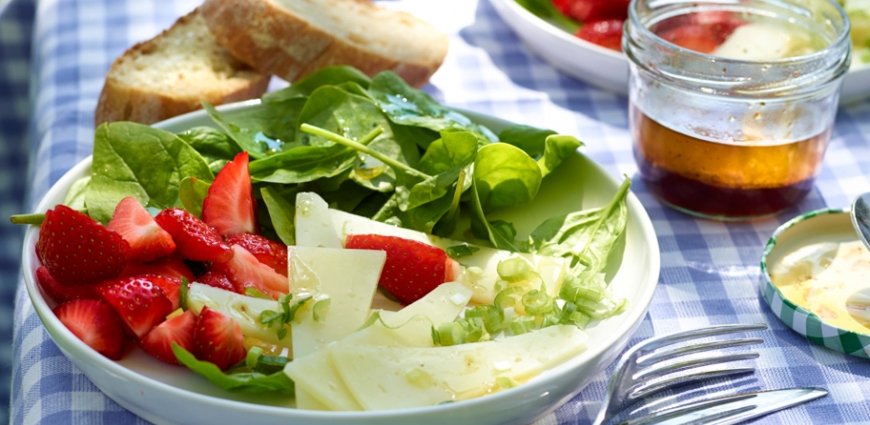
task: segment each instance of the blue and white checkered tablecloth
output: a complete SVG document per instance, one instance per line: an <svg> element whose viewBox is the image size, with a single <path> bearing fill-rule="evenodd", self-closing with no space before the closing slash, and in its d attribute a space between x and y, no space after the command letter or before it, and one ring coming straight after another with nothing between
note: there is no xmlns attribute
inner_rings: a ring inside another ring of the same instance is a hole
<svg viewBox="0 0 870 425"><path fill-rule="evenodd" d="M753 223L729 224L697 220L660 206L636 178L633 188L652 218L661 248L662 266L660 282L646 318L631 344L655 335L712 324L768 322L772 329L761 333L765 340L752 377L718 381L698 391L725 391L821 385L830 391L829 397L756 420L757 424L870 424L870 363L813 345L783 325L768 309L757 289L759 255L765 242L776 227L800 212L827 206L846 206L851 198L870 189L870 101L840 109L825 165L814 191L799 207L775 219ZM24 129L29 128L31 168L27 185L27 208L32 208L58 177L92 152L93 112L106 72L112 60L134 43L150 38L197 5L196 0L37 0L30 67L30 105L26 107L30 18L35 0L11 0L0 20L0 154L0 215L7 215L22 189L19 178L5 174L23 169L25 148ZM387 4L418 12L451 35L450 53L426 90L444 103L581 136L586 143L585 151L614 174L637 175L630 147L626 99L588 86L559 73L530 53L495 13L488 0L404 0ZM106 397L59 352L39 321L19 279L15 301L11 416L13 424L124 424L144 422ZM588 424L596 413L605 390L607 374L600 373L582 393L539 424ZM0 227L3 244L0 295L13 286L13 275L8 272L19 255L20 233ZM5 335L8 319L0 320L0 339ZM0 348L0 364L6 358Z"/></svg>

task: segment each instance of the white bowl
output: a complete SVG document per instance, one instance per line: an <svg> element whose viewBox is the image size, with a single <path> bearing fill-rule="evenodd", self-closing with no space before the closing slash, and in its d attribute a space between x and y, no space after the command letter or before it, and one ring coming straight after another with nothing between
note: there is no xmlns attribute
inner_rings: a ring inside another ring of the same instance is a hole
<svg viewBox="0 0 870 425"><path fill-rule="evenodd" d="M557 27L534 15L513 0L490 0L497 13L517 35L532 51L556 68L574 77L597 87L627 96L628 87L629 67L628 61L624 54L608 49L578 38L572 34ZM870 63L863 66L854 67L846 74L839 99L841 104L849 103L870 96Z"/></svg>
<svg viewBox="0 0 870 425"><path fill-rule="evenodd" d="M657 283L660 269L660 256L656 237L648 215L636 197L630 193L628 200L629 219L624 242L624 254L615 255L607 272L615 295L628 298L629 306L625 313L589 328L589 347L585 352L545 372L526 384L482 398L432 407L379 412L318 412L292 409L292 400L285 397L227 393L186 369L160 363L137 348L118 363L107 359L84 344L60 323L52 312L50 303L35 283L35 271L39 266L34 247L40 229L33 227L26 232L23 254L26 287L39 317L62 352L109 397L127 409L147 420L159 424L240 423L248 425L284 423L303 424L425 424L440 425L529 423L553 410L574 396L611 362L625 346L645 315ZM520 234L528 233L545 216L606 204L620 183L579 152L544 181L536 204L516 208L499 216L513 220ZM64 175L48 192L38 206L38 211L43 212L61 202L71 183L90 171L91 159L87 158ZM177 132L193 126L212 125L206 113L199 111L158 123L155 127ZM471 118L497 131L510 123L492 117L468 113ZM245 110L259 101L252 101L217 108L229 114Z"/></svg>

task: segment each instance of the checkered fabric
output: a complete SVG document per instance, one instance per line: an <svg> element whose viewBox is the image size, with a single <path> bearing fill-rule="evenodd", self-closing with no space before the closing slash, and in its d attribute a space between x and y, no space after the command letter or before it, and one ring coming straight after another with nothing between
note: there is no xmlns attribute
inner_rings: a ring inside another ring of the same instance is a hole
<svg viewBox="0 0 870 425"><path fill-rule="evenodd" d="M497 16L488 0L402 1L384 2L390 6L407 9L425 17L452 36L447 59L426 90L443 103L580 136L587 144L584 151L614 174L635 176L633 189L649 212L657 232L662 258L661 278L649 311L631 344L653 336L713 324L765 322L772 328L757 335L764 337L754 374L737 379L718 380L677 395L665 392L664 396L681 399L698 394L818 385L831 391L828 397L756 420L757 424L865 424L870 422L870 362L814 345L775 318L758 290L759 257L768 238L777 226L799 213L827 206L843 207L855 196L870 189L870 101L840 109L825 164L813 193L795 209L770 220L752 223L720 223L695 219L660 206L637 178L630 144L626 99L591 87L559 73L532 54ZM28 188L30 208L64 172L91 152L93 131L92 115L106 70L112 60L133 43L152 37L197 4L192 0L135 1L131 0L40 0L36 12L31 75L34 99L30 109L32 171ZM13 424L136 423L143 422L100 393L60 352L46 334L19 281L15 317L12 417ZM581 394L540 421L539 425L589 424L599 408L607 383L609 372L599 374Z"/></svg>

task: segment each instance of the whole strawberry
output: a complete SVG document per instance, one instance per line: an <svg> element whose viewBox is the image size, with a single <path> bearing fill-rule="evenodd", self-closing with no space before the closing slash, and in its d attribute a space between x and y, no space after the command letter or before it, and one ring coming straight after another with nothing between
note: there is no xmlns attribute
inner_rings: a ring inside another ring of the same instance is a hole
<svg viewBox="0 0 870 425"><path fill-rule="evenodd" d="M382 250L386 252L386 261L378 284L402 302L408 304L413 303L427 294L443 283L455 280L460 269L457 263L447 255L445 251L439 248L416 241L398 237L373 234L347 236L345 248L352 249Z"/></svg>
<svg viewBox="0 0 870 425"><path fill-rule="evenodd" d="M59 283L66 286L93 284L118 276L127 264L129 245L119 234L108 229L86 215L63 205L58 205L52 210L47 211L40 230L40 235L36 245L36 250L38 257L54 279Z"/></svg>

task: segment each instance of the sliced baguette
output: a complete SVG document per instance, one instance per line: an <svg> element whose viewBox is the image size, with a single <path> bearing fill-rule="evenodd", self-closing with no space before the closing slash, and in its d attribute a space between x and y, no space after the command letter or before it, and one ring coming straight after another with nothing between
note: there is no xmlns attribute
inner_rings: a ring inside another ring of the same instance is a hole
<svg viewBox="0 0 870 425"><path fill-rule="evenodd" d="M108 73L95 113L95 126L105 122L126 120L149 124L201 108L202 100L214 105L260 97L266 91L269 81L269 75L259 73L234 57L229 51L218 44L207 28L201 14L198 9L178 19L172 27L150 40L135 45L114 61Z"/></svg>
<svg viewBox="0 0 870 425"><path fill-rule="evenodd" d="M441 64L447 52L448 38L428 23L406 13L378 7L367 0L206 0L201 9L209 28L219 43L225 46L237 57L265 73L272 74L292 82L325 66L338 65L352 65L370 76L384 70L393 70L410 84L418 87L424 85Z"/></svg>

